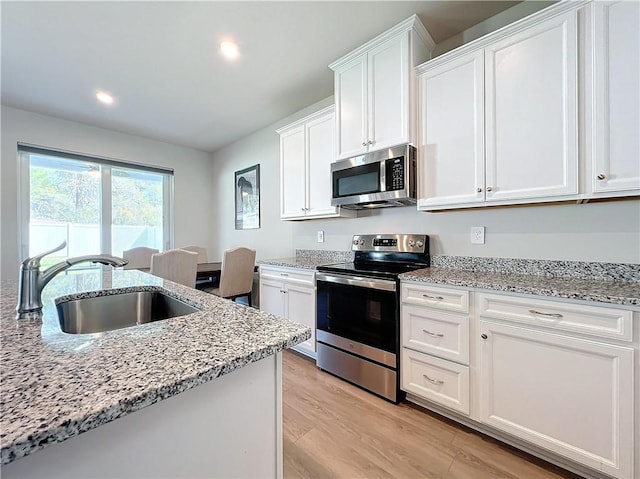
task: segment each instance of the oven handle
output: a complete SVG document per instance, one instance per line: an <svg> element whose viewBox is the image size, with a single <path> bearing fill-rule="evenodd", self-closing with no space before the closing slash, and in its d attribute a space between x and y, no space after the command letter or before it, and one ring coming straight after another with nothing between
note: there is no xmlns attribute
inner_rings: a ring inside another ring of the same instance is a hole
<svg viewBox="0 0 640 479"><path fill-rule="evenodd" d="M316 280L332 283L342 284L352 286L364 287L373 289L396 292L396 281L373 278L332 274L316 273Z"/></svg>

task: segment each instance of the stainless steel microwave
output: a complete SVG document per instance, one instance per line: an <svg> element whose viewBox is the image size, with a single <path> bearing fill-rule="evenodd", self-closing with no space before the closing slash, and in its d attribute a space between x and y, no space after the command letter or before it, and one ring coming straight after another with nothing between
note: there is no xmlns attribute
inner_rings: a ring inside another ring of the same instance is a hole
<svg viewBox="0 0 640 479"><path fill-rule="evenodd" d="M402 145L335 162L331 166L332 192L331 206L339 206L349 209L362 209L410 205L416 203L416 148L410 145Z"/></svg>

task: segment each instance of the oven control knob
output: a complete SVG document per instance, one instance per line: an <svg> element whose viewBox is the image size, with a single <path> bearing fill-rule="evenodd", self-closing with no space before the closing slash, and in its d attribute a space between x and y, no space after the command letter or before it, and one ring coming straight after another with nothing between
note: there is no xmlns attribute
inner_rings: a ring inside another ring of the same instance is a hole
<svg viewBox="0 0 640 479"><path fill-rule="evenodd" d="M365 242L363 239L360 239L359 241L359 245L362 246L364 246Z"/></svg>
<svg viewBox="0 0 640 479"><path fill-rule="evenodd" d="M410 239L408 243L409 245L409 246L413 248L415 246L415 242L412 238L411 241Z"/></svg>
<svg viewBox="0 0 640 479"><path fill-rule="evenodd" d="M425 244L421 241L419 239L416 243L416 245L418 248L422 248L424 245Z"/></svg>
<svg viewBox="0 0 640 479"><path fill-rule="evenodd" d="M358 245L358 240L356 239L353 240L353 245L357 245L356 246Z"/></svg>

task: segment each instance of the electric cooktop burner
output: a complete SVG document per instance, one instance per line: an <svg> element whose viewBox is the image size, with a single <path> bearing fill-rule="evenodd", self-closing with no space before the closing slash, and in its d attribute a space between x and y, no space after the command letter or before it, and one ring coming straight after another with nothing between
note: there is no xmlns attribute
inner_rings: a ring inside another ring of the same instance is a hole
<svg viewBox="0 0 640 479"><path fill-rule="evenodd" d="M394 279L401 274L430 266L428 235L388 234L379 234L377 235L355 235L352 242L352 248L355 252L355 258L353 262L326 265L316 268L320 271L338 273L356 276L381 277Z"/></svg>

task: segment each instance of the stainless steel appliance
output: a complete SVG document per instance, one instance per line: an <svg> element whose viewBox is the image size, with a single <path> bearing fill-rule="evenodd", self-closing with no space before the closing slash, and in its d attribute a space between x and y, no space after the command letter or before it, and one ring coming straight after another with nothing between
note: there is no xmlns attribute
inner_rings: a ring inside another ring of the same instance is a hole
<svg viewBox="0 0 640 479"><path fill-rule="evenodd" d="M397 147L378 151L336 162L331 165L332 189L332 206L339 206L349 209L363 209L416 204L416 148L410 145L402 145Z"/></svg>
<svg viewBox="0 0 640 479"><path fill-rule="evenodd" d="M317 363L318 367L394 402L401 400L399 385L399 274L429 266L429 238L425 235L391 234L357 235L353 237L352 248L355 252L354 262L320 266L316 275L317 293Z"/></svg>

